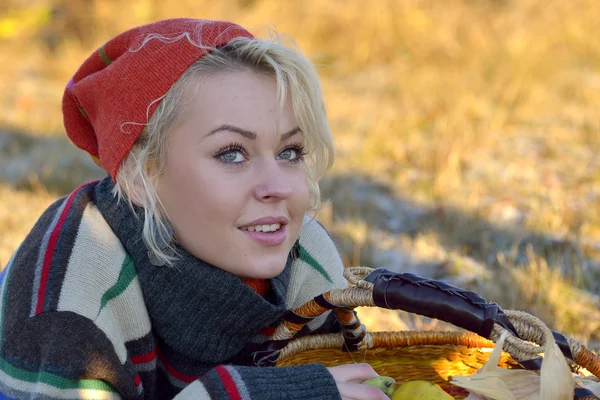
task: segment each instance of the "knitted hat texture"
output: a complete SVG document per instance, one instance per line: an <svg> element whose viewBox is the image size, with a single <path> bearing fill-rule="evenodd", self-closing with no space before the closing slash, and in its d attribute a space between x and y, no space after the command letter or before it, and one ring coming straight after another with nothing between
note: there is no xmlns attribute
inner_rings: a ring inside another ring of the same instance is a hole
<svg viewBox="0 0 600 400"><path fill-rule="evenodd" d="M190 19L181 19L164 20L134 28L118 35L102 46L85 61L68 83L63 96L62 106L65 129L72 142L78 147L88 152L97 164L109 173L114 181L121 162L130 150L162 98L179 77L198 59L209 51L190 42L213 48L219 47L238 37L254 38L252 34L240 26L227 22Z"/></svg>

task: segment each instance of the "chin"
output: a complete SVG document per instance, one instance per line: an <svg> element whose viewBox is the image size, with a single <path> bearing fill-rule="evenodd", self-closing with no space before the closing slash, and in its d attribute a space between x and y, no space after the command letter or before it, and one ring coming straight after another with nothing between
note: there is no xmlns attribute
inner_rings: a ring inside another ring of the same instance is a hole
<svg viewBox="0 0 600 400"><path fill-rule="evenodd" d="M250 266L246 270L248 273L248 278L261 279L270 279L275 277L279 275L285 268L287 260L287 257L281 260L272 261L265 263L263 259L262 262L258 262Z"/></svg>

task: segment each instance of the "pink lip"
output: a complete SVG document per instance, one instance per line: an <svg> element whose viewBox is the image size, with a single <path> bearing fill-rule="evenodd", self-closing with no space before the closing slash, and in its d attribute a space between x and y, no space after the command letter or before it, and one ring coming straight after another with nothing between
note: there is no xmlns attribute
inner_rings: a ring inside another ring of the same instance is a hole
<svg viewBox="0 0 600 400"><path fill-rule="evenodd" d="M283 217L266 217L255 220L243 226L250 226L263 225L280 224L281 226L279 230L275 232L262 232L241 230L246 236L262 245L270 247L278 246L285 242L287 235L286 225L290 222L287 217L281 216Z"/></svg>
<svg viewBox="0 0 600 400"><path fill-rule="evenodd" d="M269 224L269 225L278 223L282 225L287 225L289 222L288 218L284 216L279 216L281 217L266 217L255 220L243 225L243 227L248 226L265 225Z"/></svg>
<svg viewBox="0 0 600 400"><path fill-rule="evenodd" d="M285 242L286 238L287 238L286 225L281 225L280 229L275 232L262 232L241 230L246 236L262 245L270 247L278 246Z"/></svg>

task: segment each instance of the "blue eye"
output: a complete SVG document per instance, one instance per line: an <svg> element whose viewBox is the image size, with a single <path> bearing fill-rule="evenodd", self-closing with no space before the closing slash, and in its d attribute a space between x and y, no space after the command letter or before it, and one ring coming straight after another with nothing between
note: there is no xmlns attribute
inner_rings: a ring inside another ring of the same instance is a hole
<svg viewBox="0 0 600 400"><path fill-rule="evenodd" d="M241 144L235 143L234 144L226 146L220 149L214 154L214 158L218 161L224 164L241 164L247 160L245 151Z"/></svg>
<svg viewBox="0 0 600 400"><path fill-rule="evenodd" d="M296 158L297 156L296 151L293 149L288 148L279 153L279 158L285 160L292 160Z"/></svg>
<svg viewBox="0 0 600 400"><path fill-rule="evenodd" d="M278 154L277 159L287 161L293 163L297 163L303 161L306 154L304 147L302 143L296 143L289 146L285 148Z"/></svg>
<svg viewBox="0 0 600 400"><path fill-rule="evenodd" d="M240 151L236 150L232 150L224 153L220 155L220 156L223 161L223 162L230 163L237 163L242 162L244 161L244 157Z"/></svg>

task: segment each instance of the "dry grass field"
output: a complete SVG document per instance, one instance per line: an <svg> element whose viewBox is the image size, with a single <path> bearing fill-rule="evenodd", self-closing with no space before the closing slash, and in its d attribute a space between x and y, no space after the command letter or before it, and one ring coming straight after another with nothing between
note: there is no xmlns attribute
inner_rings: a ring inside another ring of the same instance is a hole
<svg viewBox="0 0 600 400"><path fill-rule="evenodd" d="M43 209L58 197L100 172L64 138L59 105L64 85L83 59L107 38L127 28L159 18L182 16L233 20L264 36L274 29L293 37L301 50L317 63L322 80L337 151L336 165L323 186L331 202L318 216L334 235L348 265L386 266L447 280L477 292L507 308L526 310L540 317L553 328L596 346L600 336L600 40L595 32L600 24L600 2L593 0L371 0L263 0L182 0L167 3L156 0L72 0L67 12L61 0L7 0L0 5L0 179L0 265L4 265ZM439 324L407 314L360 311L372 329L439 328Z"/></svg>

